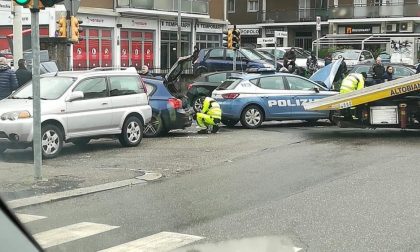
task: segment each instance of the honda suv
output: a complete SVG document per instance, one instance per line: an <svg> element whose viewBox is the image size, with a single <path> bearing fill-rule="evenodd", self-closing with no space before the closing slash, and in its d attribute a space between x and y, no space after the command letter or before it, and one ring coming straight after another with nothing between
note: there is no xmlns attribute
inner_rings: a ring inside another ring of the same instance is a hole
<svg viewBox="0 0 420 252"><path fill-rule="evenodd" d="M221 48L213 48L211 49L203 49L201 50L197 59L193 65L194 76L198 76L204 73L211 72L233 70L234 51L233 49ZM241 48L237 50L236 61L236 70L250 71L259 69L263 68L267 68L274 69L274 62L267 59L259 53L252 49L248 48Z"/></svg>
<svg viewBox="0 0 420 252"><path fill-rule="evenodd" d="M125 70L103 71L63 72L43 76L40 81L41 93L41 120L42 154L44 158L52 158L57 156L62 149L64 142L70 142L82 146L88 144L91 139L107 136L117 136L122 145L129 147L137 146L142 141L144 125L150 121L152 113L146 92L146 87L133 67ZM32 82L29 82L4 100L0 101L0 154L7 149L26 148L32 146L33 135Z"/></svg>

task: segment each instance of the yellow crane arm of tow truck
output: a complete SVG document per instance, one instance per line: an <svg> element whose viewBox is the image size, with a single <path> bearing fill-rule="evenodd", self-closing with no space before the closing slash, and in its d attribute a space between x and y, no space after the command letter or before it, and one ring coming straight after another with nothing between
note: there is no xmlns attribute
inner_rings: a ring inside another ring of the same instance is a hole
<svg viewBox="0 0 420 252"><path fill-rule="evenodd" d="M371 102L415 91L420 91L420 74L416 74L414 75L390 81L380 84L367 87L363 89L348 93L344 94L340 94L317 100L303 105L306 110L338 110L356 106L362 104Z"/></svg>

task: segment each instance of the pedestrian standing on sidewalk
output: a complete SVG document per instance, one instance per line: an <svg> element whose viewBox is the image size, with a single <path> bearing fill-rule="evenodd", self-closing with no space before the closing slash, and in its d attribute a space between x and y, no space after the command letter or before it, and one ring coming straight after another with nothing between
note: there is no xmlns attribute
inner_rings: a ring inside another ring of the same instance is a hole
<svg viewBox="0 0 420 252"><path fill-rule="evenodd" d="M7 61L5 57L0 57L0 100L1 100L9 96L12 92L18 88L18 85L16 75L11 69L9 65L8 66Z"/></svg>
<svg viewBox="0 0 420 252"><path fill-rule="evenodd" d="M31 80L32 78L32 73L26 69L26 63L25 59L19 59L18 62L18 69L15 73L17 78L18 84L19 87L25 84Z"/></svg>

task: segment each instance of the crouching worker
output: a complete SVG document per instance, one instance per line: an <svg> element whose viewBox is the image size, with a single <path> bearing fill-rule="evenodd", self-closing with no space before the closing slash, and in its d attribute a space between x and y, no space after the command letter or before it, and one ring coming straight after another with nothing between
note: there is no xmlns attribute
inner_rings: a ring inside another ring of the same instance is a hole
<svg viewBox="0 0 420 252"><path fill-rule="evenodd" d="M219 129L219 123L221 122L221 118L222 112L219 105L213 98L207 97L206 97L203 103L202 111L196 114L196 119L197 123L202 129L198 132L199 134L216 133Z"/></svg>

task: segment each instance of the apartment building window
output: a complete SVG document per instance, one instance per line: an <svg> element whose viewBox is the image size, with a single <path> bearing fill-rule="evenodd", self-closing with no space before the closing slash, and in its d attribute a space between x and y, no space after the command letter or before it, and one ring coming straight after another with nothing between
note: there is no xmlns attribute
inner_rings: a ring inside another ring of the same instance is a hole
<svg viewBox="0 0 420 252"><path fill-rule="evenodd" d="M310 4L311 0L299 0L299 16L300 20L305 19L311 18L310 17Z"/></svg>
<svg viewBox="0 0 420 252"><path fill-rule="evenodd" d="M198 45L199 49L209 48L220 47L221 45L221 35L219 34L212 34L198 33L197 35L197 39L196 44Z"/></svg>
<svg viewBox="0 0 420 252"><path fill-rule="evenodd" d="M235 11L235 0L228 0L228 13L234 13Z"/></svg>
<svg viewBox="0 0 420 252"><path fill-rule="evenodd" d="M257 12L259 9L259 1L257 0L248 0L248 12Z"/></svg>
<svg viewBox="0 0 420 252"><path fill-rule="evenodd" d="M362 7L367 5L367 0L354 0L354 6L358 7Z"/></svg>

